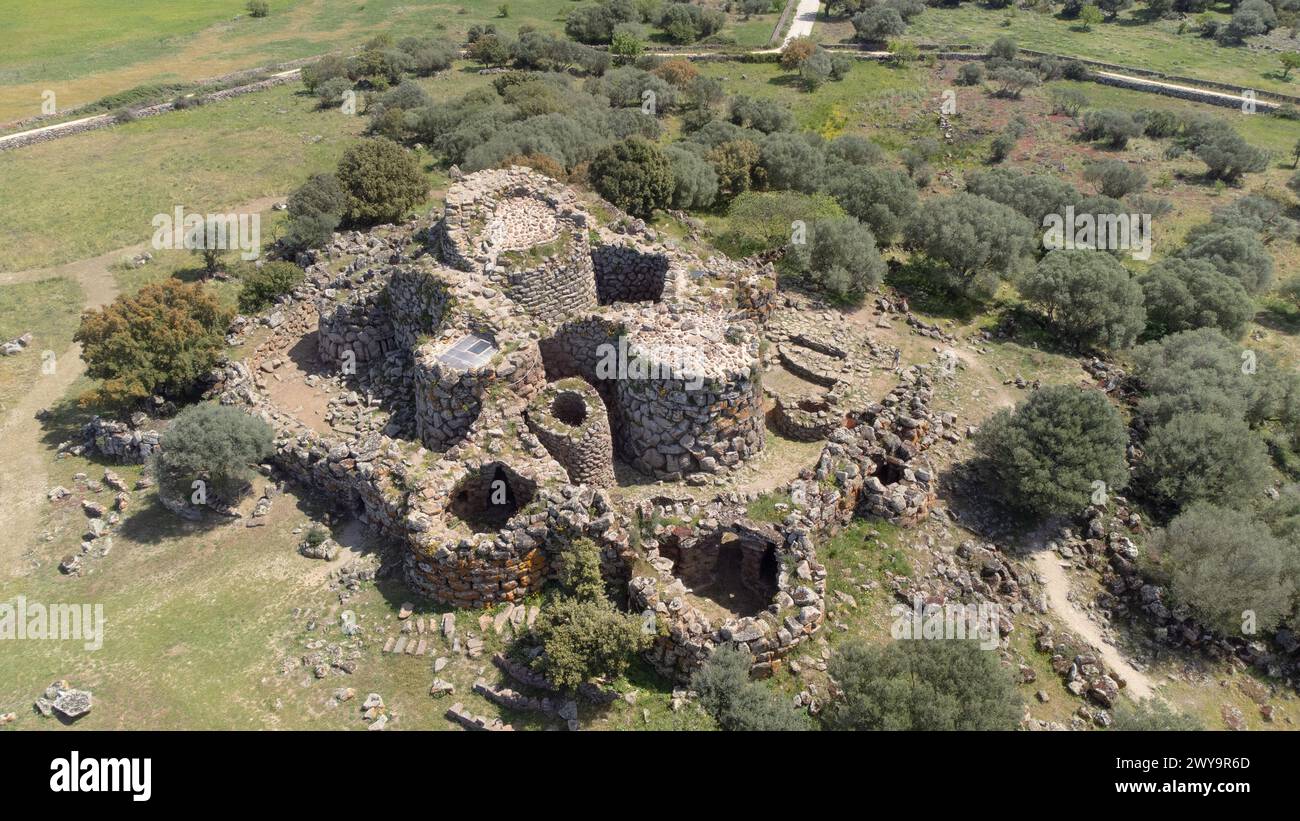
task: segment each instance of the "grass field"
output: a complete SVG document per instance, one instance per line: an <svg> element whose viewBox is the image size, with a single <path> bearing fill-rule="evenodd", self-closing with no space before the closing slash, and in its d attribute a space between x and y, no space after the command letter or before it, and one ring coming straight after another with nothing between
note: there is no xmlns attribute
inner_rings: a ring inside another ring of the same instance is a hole
<svg viewBox="0 0 1300 821"><path fill-rule="evenodd" d="M61 354L70 344L78 323L83 296L79 284L68 278L51 278L37 281L0 285L0 342L5 342L27 332L33 335L32 343L20 354L10 357L0 357L0 417L4 416L7 407L17 398L27 391L38 376L42 365L42 355L46 350Z"/></svg>
<svg viewBox="0 0 1300 821"><path fill-rule="evenodd" d="M1105 22L1086 32L1076 30L1076 21L1028 10L991 10L973 2L953 8L928 7L912 21L903 39L946 45L971 44L984 48L1000 36L1011 36L1021 47L1232 84L1249 88L1300 94L1299 74L1283 81L1276 51L1246 47L1224 47L1193 33L1190 19L1185 33L1178 34L1179 20L1146 21L1141 8L1122 12L1114 22ZM847 20L818 20L813 35L822 42L847 42L853 38L853 27ZM1285 33L1274 33L1269 42L1285 48ZM1289 40L1291 50L1300 49L1300 42Z"/></svg>
<svg viewBox="0 0 1300 821"><path fill-rule="evenodd" d="M190 82L263 65L313 56L333 50L354 50L375 33L435 35L462 42L469 27L489 23L512 35L523 26L561 32L566 15L580 4L572 0L507 0L508 17L500 17L501 0L462 0L442 3L425 0L271 0L271 15L257 20L245 14L245 0L213 0L201 3L176 3L163 0L64 0L56 4L17 4L6 12L6 51L0 54L0 124L40 114L44 90L54 91L59 110L86 104L114 93L153 83ZM743 46L765 47L779 15L771 13L745 20L733 14L724 32Z"/></svg>

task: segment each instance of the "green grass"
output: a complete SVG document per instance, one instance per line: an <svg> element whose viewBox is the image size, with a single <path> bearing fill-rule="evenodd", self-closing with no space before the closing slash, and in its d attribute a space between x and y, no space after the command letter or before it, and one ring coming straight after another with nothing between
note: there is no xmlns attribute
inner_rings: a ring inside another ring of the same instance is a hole
<svg viewBox="0 0 1300 821"><path fill-rule="evenodd" d="M225 213L259 199L283 197L311 174L334 169L341 154L362 133L367 120L321 109L296 84L0 154L0 271L22 270L83 259L150 240L153 215L172 212L178 203L190 211ZM457 73L422 81L435 100L458 95L487 81L475 72ZM446 177L429 166L431 187L445 185ZM266 243L273 237L264 229L261 237Z"/></svg>
<svg viewBox="0 0 1300 821"><path fill-rule="evenodd" d="M0 412L28 390L41 373L43 352L51 351L60 356L70 345L78 323L83 295L79 284L68 278L52 278L39 281L0 285L0 344L26 333L33 333L32 342L22 353L11 357L0 357Z"/></svg>
<svg viewBox="0 0 1300 821"><path fill-rule="evenodd" d="M1179 20L1147 21L1142 6L1121 13L1116 22L1104 22L1088 32L1076 31L1076 21L1027 10L990 10L975 2L952 8L928 7L910 23L905 39L944 45L970 44L984 48L1000 36L1010 36L1020 47L1231 84L1262 90L1300 94L1295 73L1289 81L1282 80L1276 51L1222 46L1195 34L1193 21L1188 19L1185 33L1178 34ZM852 37L853 29L848 21L818 21L813 34L824 42L842 42Z"/></svg>

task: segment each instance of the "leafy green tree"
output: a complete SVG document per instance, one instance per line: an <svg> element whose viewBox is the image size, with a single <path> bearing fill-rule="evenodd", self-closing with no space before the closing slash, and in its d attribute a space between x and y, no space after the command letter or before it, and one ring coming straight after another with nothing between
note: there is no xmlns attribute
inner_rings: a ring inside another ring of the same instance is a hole
<svg viewBox="0 0 1300 821"><path fill-rule="evenodd" d="M698 694L701 706L718 724L724 731L789 731L810 729L807 720L778 693L751 679L749 674L752 658L747 650L730 644L719 646L691 679L691 689Z"/></svg>
<svg viewBox="0 0 1300 821"><path fill-rule="evenodd" d="M391 140L380 137L363 139L346 150L339 163L337 178L348 198L346 218L360 224L400 221L410 209L424 199L428 192L428 184L413 155Z"/></svg>
<svg viewBox="0 0 1300 821"><path fill-rule="evenodd" d="M238 299L240 311L244 313L254 313L271 304L276 297L290 293L304 278L304 271L292 262L268 261L259 266L248 266L241 271L241 288Z"/></svg>
<svg viewBox="0 0 1300 821"><path fill-rule="evenodd" d="M981 62L965 62L959 68L956 76L957 84L965 86L978 86L985 80L985 69Z"/></svg>
<svg viewBox="0 0 1300 821"><path fill-rule="evenodd" d="M1194 147L1194 154L1207 165L1207 176L1211 179L1221 180L1228 183L1236 183L1246 172L1258 172L1267 169L1269 156L1268 152L1252 146L1242 137L1229 127L1216 130Z"/></svg>
<svg viewBox="0 0 1300 821"><path fill-rule="evenodd" d="M879 165L886 161L887 156L883 149L868 139L857 135L846 134L836 138L828 144L828 161L853 166ZM842 169L835 173L844 173Z"/></svg>
<svg viewBox="0 0 1300 821"><path fill-rule="evenodd" d="M1021 703L1010 676L1000 663L997 653L981 649L978 642L967 640L898 640L882 646L872 646L857 640L846 643L830 659L828 671L843 694L829 704L823 714L826 727L835 730L905 730L930 731L979 730L1013 730L1021 719Z"/></svg>
<svg viewBox="0 0 1300 821"><path fill-rule="evenodd" d="M1182 415L1206 413L1241 419L1248 418L1257 422L1267 417L1266 381L1271 371L1267 359L1257 362L1256 373L1244 373L1242 350L1213 327L1173 333L1158 341L1139 346L1133 353L1135 377L1145 389L1137 407L1149 425L1156 426Z"/></svg>
<svg viewBox="0 0 1300 821"><path fill-rule="evenodd" d="M1079 192L1067 182L1044 174L1026 174L1010 169L997 168L969 175L967 179L967 191L1010 207L1028 219L1035 226L1042 226L1044 217L1049 214L1063 215L1067 205L1075 204L1080 198Z"/></svg>
<svg viewBox="0 0 1300 821"><path fill-rule="evenodd" d="M320 108L337 108L342 104L345 94L352 89L352 81L345 77L334 77L324 81L316 86L316 94Z"/></svg>
<svg viewBox="0 0 1300 821"><path fill-rule="evenodd" d="M319 86L326 81L337 78L348 79L348 64L346 59L337 55L327 55L303 67L300 74L302 81L308 92L315 94Z"/></svg>
<svg viewBox="0 0 1300 821"><path fill-rule="evenodd" d="M711 150L708 156L709 161L713 164L718 180L720 193L725 198L732 198L755 187L759 181L756 177L761 152L757 144L752 141L743 139L724 142Z"/></svg>
<svg viewBox="0 0 1300 821"><path fill-rule="evenodd" d="M765 136L760 144L760 165L764 173L767 188L795 190L805 193L813 193L821 189L823 180L824 148L817 135L788 132L778 132Z"/></svg>
<svg viewBox="0 0 1300 821"><path fill-rule="evenodd" d="M663 151L671 166L674 182L674 188L671 203L674 208L683 209L703 209L712 205L717 196L719 184L718 177L712 165L699 153L674 145L668 145Z"/></svg>
<svg viewBox="0 0 1300 821"><path fill-rule="evenodd" d="M1269 460L1264 446L1243 419L1212 413L1194 413L1175 416L1151 429L1143 444L1143 456L1138 472L1140 482L1149 496L1159 503L1173 509L1180 509L1196 502L1204 501L1227 505L1246 505L1261 492L1269 477Z"/></svg>
<svg viewBox="0 0 1300 821"><path fill-rule="evenodd" d="M202 403L185 408L177 415L162 436L160 450L151 467L161 491L173 498L191 499L195 481L203 481L207 505L217 501L232 505L245 491L254 472L252 466L274 453L272 429L264 421L233 406L210 403Z"/></svg>
<svg viewBox="0 0 1300 821"><path fill-rule="evenodd" d="M1225 499L1221 504L1196 503L1172 520L1165 530L1156 534L1154 541L1162 569L1167 569L1174 599L1186 605L1199 621L1228 636L1243 636L1243 626L1269 632L1291 613L1294 590L1291 579L1300 558L1295 547L1275 537L1266 525L1240 509L1241 501ZM1248 613L1254 619L1254 625L1243 625Z"/></svg>
<svg viewBox="0 0 1300 821"><path fill-rule="evenodd" d="M839 168L828 175L828 191L846 211L870 228L880 243L891 244L897 239L917 209L918 200L916 188L907 175L893 168L861 166L850 168Z"/></svg>
<svg viewBox="0 0 1300 821"><path fill-rule="evenodd" d="M1016 41L1009 37L1003 36L995 39L988 49L987 56L991 58L998 59L1005 61L1012 61L1016 59L1019 51Z"/></svg>
<svg viewBox="0 0 1300 821"><path fill-rule="evenodd" d="M334 231L341 222L348 203L347 194L333 174L317 174L310 178L290 195L287 202L288 221L284 243L292 253L322 246L329 242Z"/></svg>
<svg viewBox="0 0 1300 821"><path fill-rule="evenodd" d="M1084 179L1096 185L1100 194L1117 199L1143 190L1147 183L1146 175L1140 167L1116 160L1104 160L1087 165L1084 170Z"/></svg>
<svg viewBox="0 0 1300 821"><path fill-rule="evenodd" d="M865 42L882 42L906 33L907 25L896 8L881 5L869 8L853 17L852 22L855 32L856 39Z"/></svg>
<svg viewBox="0 0 1300 821"><path fill-rule="evenodd" d="M1142 289L1126 269L1110 255L1094 251L1059 250L1048 253L1022 280L1019 287L1024 297L1042 308L1049 322L1059 328L1076 344L1102 344L1112 348L1130 348L1146 324Z"/></svg>
<svg viewBox="0 0 1300 821"><path fill-rule="evenodd" d="M654 637L642 631L639 617L631 614L620 613L603 597L584 599L562 597L545 607L530 632L533 642L542 647L542 651L531 663L531 667L556 685L565 688L573 688L597 676L615 678L626 672L636 654L647 648Z"/></svg>
<svg viewBox="0 0 1300 821"><path fill-rule="evenodd" d="M745 95L738 95L732 99L730 106L730 119L732 123L769 134L779 131L792 131L795 126L792 112L777 100L761 98L752 98Z"/></svg>
<svg viewBox="0 0 1300 821"><path fill-rule="evenodd" d="M1019 99L1024 90L1039 84L1039 78L1035 72L1009 65L997 67L991 71L989 77L998 87L997 92L999 96L1015 99Z"/></svg>
<svg viewBox="0 0 1300 821"><path fill-rule="evenodd" d="M602 600L605 595L605 586L601 571L600 548L588 538L584 537L573 540L558 551L557 574L559 583L566 593L580 600Z"/></svg>
<svg viewBox="0 0 1300 821"><path fill-rule="evenodd" d="M1104 17L1103 12L1095 5L1087 4L1082 6L1078 15L1079 27L1084 31L1090 31L1093 27L1102 24Z"/></svg>
<svg viewBox="0 0 1300 821"><path fill-rule="evenodd" d="M950 196L933 198L914 214L903 232L907 246L948 267L958 287L968 293L992 293L998 278L1010 276L1031 252L1037 241L1030 223L1009 207L975 195L962 192Z"/></svg>
<svg viewBox="0 0 1300 821"><path fill-rule="evenodd" d="M1095 109L1085 112L1080 132L1083 138L1090 141L1099 141L1113 149L1122 149L1126 147L1129 140L1142 134L1143 130L1142 124L1129 112L1111 109Z"/></svg>
<svg viewBox="0 0 1300 821"><path fill-rule="evenodd" d="M975 436L976 453L983 459L995 480L988 487L1006 505L1039 517L1076 512L1086 507L1098 480L1113 491L1124 487L1129 479L1126 460L1127 430L1119 413L1100 391L1082 390L1067 385L1040 388L1013 410L1001 409L982 425Z"/></svg>
<svg viewBox="0 0 1300 821"><path fill-rule="evenodd" d="M878 286L887 268L877 249L875 238L870 230L851 216L818 220L809 226L810 242L788 246L785 262L789 268L797 271L813 286L843 300L860 301L868 289Z"/></svg>
<svg viewBox="0 0 1300 821"><path fill-rule="evenodd" d="M1291 72L1297 68L1300 68L1300 52L1282 52L1279 56L1280 63L1283 70L1282 79L1286 80L1290 78Z"/></svg>
<svg viewBox="0 0 1300 821"><path fill-rule="evenodd" d="M1255 308L1249 295L1239 281L1221 273L1208 261L1197 259L1168 258L1157 263L1137 278L1144 292L1149 334L1157 338L1176 332L1201 328L1216 328L1230 339L1240 338L1248 321L1254 316Z"/></svg>
<svg viewBox="0 0 1300 821"><path fill-rule="evenodd" d="M717 246L732 257L741 257L785 247L792 242L792 224L798 220L810 226L821 220L845 216L843 210L829 197L823 194L809 195L788 191L754 192L750 191L737 196L727 210L726 231L717 238Z"/></svg>
<svg viewBox="0 0 1300 821"><path fill-rule="evenodd" d="M73 340L80 342L88 376L103 381L83 399L124 405L158 395L177 397L188 396L199 379L211 371L225 347L225 333L233 314L200 283L188 284L172 279L144 286L136 294L120 296L106 306L85 311Z"/></svg>
<svg viewBox="0 0 1300 821"><path fill-rule="evenodd" d="M1273 280L1273 260L1268 250L1258 238L1243 231L1226 228L1198 234L1175 253L1179 259L1197 259L1206 261L1222 273L1239 281L1249 294L1263 293L1271 287Z"/></svg>
<svg viewBox="0 0 1300 821"><path fill-rule="evenodd" d="M591 163L590 176L598 193L608 201L631 214L648 218L654 210L668 207L674 192L673 172L668 160L654 144L640 137L632 137L602 149Z"/></svg>
<svg viewBox="0 0 1300 821"><path fill-rule="evenodd" d="M1188 714L1176 712L1164 701L1156 698L1147 698L1136 704L1131 704L1125 699L1118 700L1112 713L1113 719L1111 729L1117 731L1155 732L1172 731L1197 731L1206 729L1195 717Z"/></svg>
<svg viewBox="0 0 1300 821"><path fill-rule="evenodd" d="M472 60L488 67L506 65L512 58L512 43L501 35L492 34L481 37L466 48L466 55Z"/></svg>

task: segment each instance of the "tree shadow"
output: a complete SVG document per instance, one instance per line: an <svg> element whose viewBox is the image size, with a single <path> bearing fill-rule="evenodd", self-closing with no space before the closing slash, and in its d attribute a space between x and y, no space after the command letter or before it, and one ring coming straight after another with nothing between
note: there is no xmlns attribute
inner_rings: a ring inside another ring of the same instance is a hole
<svg viewBox="0 0 1300 821"><path fill-rule="evenodd" d="M171 539L203 534L237 521L214 513L205 513L197 520L185 519L169 511L153 494L147 505L128 515L118 526L115 532L136 543L155 545Z"/></svg>
<svg viewBox="0 0 1300 821"><path fill-rule="evenodd" d="M910 306L917 311L932 316L957 319L965 322L982 312L986 306L980 301L953 289L949 272L941 263L915 256L904 264L891 259L884 282L907 297Z"/></svg>

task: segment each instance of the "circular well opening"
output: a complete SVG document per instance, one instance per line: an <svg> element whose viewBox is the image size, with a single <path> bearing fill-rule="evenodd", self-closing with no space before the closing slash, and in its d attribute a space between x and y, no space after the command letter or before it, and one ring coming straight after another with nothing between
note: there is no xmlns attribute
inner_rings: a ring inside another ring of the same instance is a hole
<svg viewBox="0 0 1300 821"><path fill-rule="evenodd" d="M587 418L587 409L585 400L580 394L573 392L562 392L557 395L551 404L551 411L555 418L570 426L578 426Z"/></svg>

